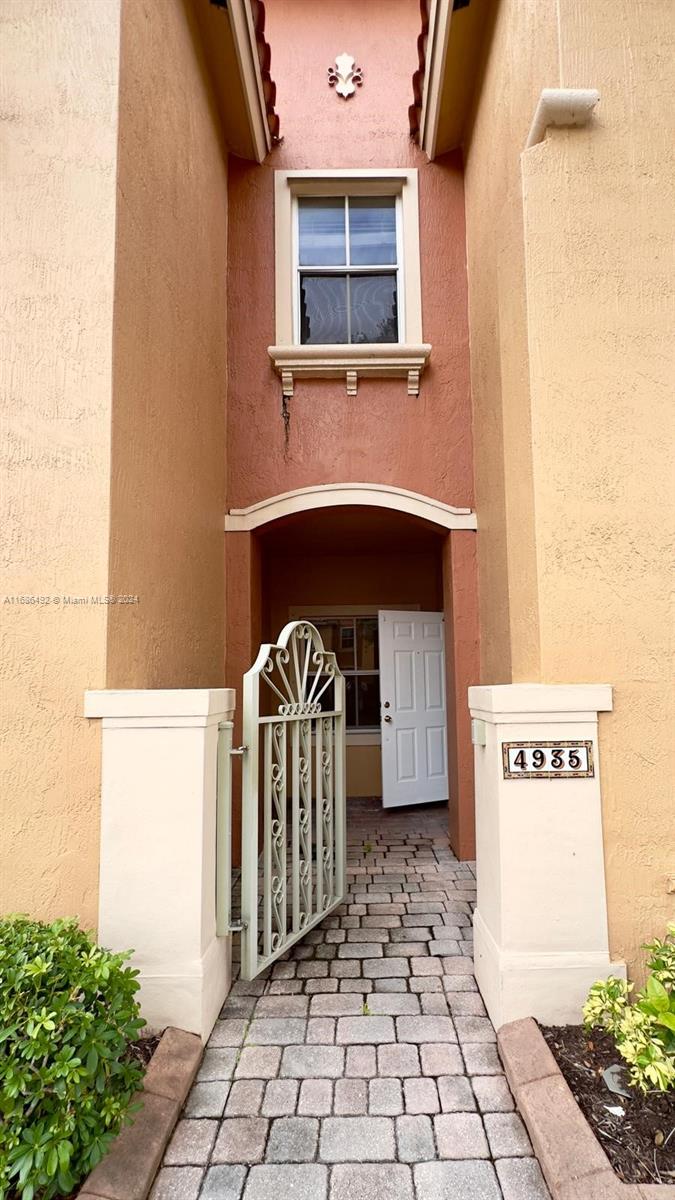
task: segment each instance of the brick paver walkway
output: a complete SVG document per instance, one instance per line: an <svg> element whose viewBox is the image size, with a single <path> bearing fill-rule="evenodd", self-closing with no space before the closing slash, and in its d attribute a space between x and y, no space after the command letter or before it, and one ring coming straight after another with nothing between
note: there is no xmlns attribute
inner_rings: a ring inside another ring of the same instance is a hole
<svg viewBox="0 0 675 1200"><path fill-rule="evenodd" d="M476 892L472 866L458 863L447 844L445 806L383 811L378 802L350 802L348 809L348 902L308 935L261 980L235 984L210 1039L201 1068L164 1159L151 1200L367 1200L546 1200L548 1194L501 1069L494 1034L473 978L471 912Z"/></svg>

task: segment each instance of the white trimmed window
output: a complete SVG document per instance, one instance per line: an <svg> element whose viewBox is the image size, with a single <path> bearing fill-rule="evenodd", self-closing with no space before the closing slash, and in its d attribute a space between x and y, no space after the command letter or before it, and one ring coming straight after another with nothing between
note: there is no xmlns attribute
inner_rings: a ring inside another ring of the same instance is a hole
<svg viewBox="0 0 675 1200"><path fill-rule="evenodd" d="M393 170L385 174L374 171L315 172L275 172L276 344L268 350L281 377L285 396L293 394L294 379L299 376L345 377L348 394L356 394L359 376L407 376L409 394L418 394L420 377L431 348L422 342L417 171Z"/></svg>

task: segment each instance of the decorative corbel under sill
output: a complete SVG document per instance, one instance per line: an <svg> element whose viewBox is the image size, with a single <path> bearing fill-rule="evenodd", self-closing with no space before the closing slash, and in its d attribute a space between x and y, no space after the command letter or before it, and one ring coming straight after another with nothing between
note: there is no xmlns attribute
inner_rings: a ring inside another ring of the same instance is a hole
<svg viewBox="0 0 675 1200"><path fill-rule="evenodd" d="M387 344L332 345L270 346L268 352L275 368L281 377L283 396L292 397L296 378L345 378L347 394L354 397L357 393L358 379L365 377L387 378L406 377L408 395L417 396L419 392L420 376L428 360L431 350L430 344Z"/></svg>

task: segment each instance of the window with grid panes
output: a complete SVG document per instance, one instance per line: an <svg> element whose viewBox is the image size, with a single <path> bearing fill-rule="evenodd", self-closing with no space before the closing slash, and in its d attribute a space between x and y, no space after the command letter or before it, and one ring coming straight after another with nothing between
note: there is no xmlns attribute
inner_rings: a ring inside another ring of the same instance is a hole
<svg viewBox="0 0 675 1200"><path fill-rule="evenodd" d="M380 695L378 621L377 616L356 617L333 617L307 618L319 629L325 649L335 652L338 665L345 678L346 724L348 731L374 732L380 730ZM332 685L322 697L322 706L326 711L333 706Z"/></svg>
<svg viewBox="0 0 675 1200"><path fill-rule="evenodd" d="M297 290L298 335L301 344L362 344L395 343L400 340L399 319L400 250L399 245L399 202L396 196L362 195L298 197L297 208Z"/></svg>

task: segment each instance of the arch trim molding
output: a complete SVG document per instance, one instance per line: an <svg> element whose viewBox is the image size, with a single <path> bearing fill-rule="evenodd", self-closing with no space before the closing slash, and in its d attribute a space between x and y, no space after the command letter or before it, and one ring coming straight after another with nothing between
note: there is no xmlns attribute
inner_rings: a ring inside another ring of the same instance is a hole
<svg viewBox="0 0 675 1200"><path fill-rule="evenodd" d="M342 506L358 506L384 508L423 519L445 529L475 530L477 526L476 515L472 509L451 506L426 495L383 484L341 483L301 488L271 497L245 508L231 509L225 517L225 530L229 532L254 530L268 523L290 515L313 510Z"/></svg>

